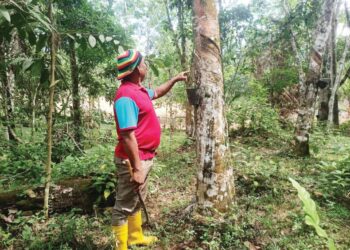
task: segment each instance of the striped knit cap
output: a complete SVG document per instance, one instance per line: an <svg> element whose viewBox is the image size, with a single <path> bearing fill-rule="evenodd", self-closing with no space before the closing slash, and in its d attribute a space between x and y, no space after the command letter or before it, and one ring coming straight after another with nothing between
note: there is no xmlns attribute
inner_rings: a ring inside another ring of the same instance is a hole
<svg viewBox="0 0 350 250"><path fill-rule="evenodd" d="M120 80L124 78L133 72L136 67L138 66L142 59L142 56L140 52L136 50L132 49L131 49L124 52L115 59L117 66L116 64L118 71L118 77L117 75L118 80Z"/></svg>

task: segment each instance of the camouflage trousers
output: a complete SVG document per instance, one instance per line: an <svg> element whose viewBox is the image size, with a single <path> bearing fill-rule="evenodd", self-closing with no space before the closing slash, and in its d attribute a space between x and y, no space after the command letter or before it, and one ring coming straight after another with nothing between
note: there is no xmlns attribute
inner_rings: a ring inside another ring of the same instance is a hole
<svg viewBox="0 0 350 250"><path fill-rule="evenodd" d="M117 180L116 195L115 204L113 208L112 215L112 226L118 226L123 224L127 222L127 217L136 213L141 209L141 204L139 198L135 189L137 188L137 184L131 180L131 176L128 168L124 160L115 157L115 163L117 170ZM153 159L141 161L142 166L148 174L149 173L153 165ZM148 175L147 176L145 183L140 191L141 197L145 201L147 195L147 191Z"/></svg>

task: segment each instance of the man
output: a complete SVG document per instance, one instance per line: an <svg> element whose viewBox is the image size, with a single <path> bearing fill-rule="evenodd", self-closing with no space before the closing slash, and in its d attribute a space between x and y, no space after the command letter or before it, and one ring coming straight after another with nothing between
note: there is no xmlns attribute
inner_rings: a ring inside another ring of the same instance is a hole
<svg viewBox="0 0 350 250"><path fill-rule="evenodd" d="M153 164L153 159L155 155L155 151L160 143L161 128L152 103L152 100L163 96L173 87L176 82L187 80L186 72L183 72L171 79L154 90L144 88L141 84L147 73L147 67L140 52L133 50L128 50L117 57L118 79L122 81L121 85L117 91L114 101L114 111L118 137L118 143L115 149L115 161L117 169L118 184L116 190L116 200L112 216L112 225L113 231L117 240L117 250L126 250L128 246L135 245L150 245L157 241L157 238L153 236L145 236L142 231L142 222L139 197L136 190L139 190L143 201L146 197L147 183L147 176ZM132 168L132 175L131 177L128 167L129 162Z"/></svg>

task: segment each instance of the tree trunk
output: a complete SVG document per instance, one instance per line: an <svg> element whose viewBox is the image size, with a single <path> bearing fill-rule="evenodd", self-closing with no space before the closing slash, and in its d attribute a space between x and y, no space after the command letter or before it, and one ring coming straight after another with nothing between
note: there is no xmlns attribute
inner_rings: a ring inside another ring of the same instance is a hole
<svg viewBox="0 0 350 250"><path fill-rule="evenodd" d="M36 100L38 92L40 86L40 82L39 82L35 89L31 102L31 107L32 111L31 118L31 136L33 140L35 136L36 126Z"/></svg>
<svg viewBox="0 0 350 250"><path fill-rule="evenodd" d="M309 55L309 65L305 80L300 87L300 95L298 115L295 133L295 150L297 155L302 156L307 156L310 154L309 147L309 134L314 115L314 109L317 92L317 84L320 78L323 58L328 38L331 31L331 22L334 11L334 6L335 0L326 0L323 7L323 12L316 29L314 33L315 35L315 41Z"/></svg>
<svg viewBox="0 0 350 250"><path fill-rule="evenodd" d="M330 86L328 85L324 88L319 90L318 94L319 98L318 112L317 117L318 121L322 122L326 122L328 119L329 110L328 108L330 93Z"/></svg>
<svg viewBox="0 0 350 250"><path fill-rule="evenodd" d="M342 79L343 80L341 80L339 85L341 86L345 83L348 78L350 78L350 67L349 67L346 72Z"/></svg>
<svg viewBox="0 0 350 250"><path fill-rule="evenodd" d="M7 58L17 58L19 49L18 38L17 32L12 35L12 40L7 48L5 40L0 45L0 59L2 62L1 73L0 71L1 76L1 80L3 84L4 97L5 101L5 125L7 129L7 134L6 138L13 142L22 142L17 136L15 132L14 106L13 94L14 90L15 80L15 76L13 66L5 66L8 62Z"/></svg>
<svg viewBox="0 0 350 250"><path fill-rule="evenodd" d="M200 208L214 208L220 211L226 211L233 201L234 190L233 171L229 164L229 149L226 143L227 134L224 113L223 78L220 49L220 44L219 25L215 1L211 0L195 0L193 3L194 23L195 41L195 49L193 62L194 78L195 83L199 89L200 102L196 109L196 121L197 159L199 166L199 170L197 178L197 194L196 192L197 203Z"/></svg>
<svg viewBox="0 0 350 250"><path fill-rule="evenodd" d="M71 69L72 91L73 107L72 114L73 122L74 140L78 143L80 149L81 148L82 130L82 126L80 104L79 83L78 67L76 57L75 42L73 39L69 39L70 51L70 63Z"/></svg>
<svg viewBox="0 0 350 250"><path fill-rule="evenodd" d="M179 0L177 4L178 8L178 17L180 33L181 45L181 53L179 54L181 63L182 70L184 71L188 70L188 67L186 58L186 37L184 29L184 9L183 2ZM186 111L185 113L186 117L185 120L186 132L187 136L191 137L192 139L195 135L195 128L194 113L194 109L192 105L191 106L188 100L186 100L185 107ZM185 87L189 88L189 86L187 82Z"/></svg>
<svg viewBox="0 0 350 250"><path fill-rule="evenodd" d="M11 66L7 69L6 76L7 74L7 80L5 83L6 103L6 119L7 123L8 137L10 141L15 141L16 136L14 134L15 129L14 112L14 107L13 96L14 86L15 76Z"/></svg>
<svg viewBox="0 0 350 250"><path fill-rule="evenodd" d="M333 111L338 109L333 107L339 105L334 103L338 100L335 99L337 99L336 97L337 91L340 85L345 69L346 58L350 47L350 35L348 35L346 39L346 41L342 57L337 68L336 69L336 73L334 76L334 84L332 85L330 98L329 101L329 110L328 121L328 125L331 126L333 125L335 120L336 121L340 119L339 118L334 118L334 116L340 116L337 114L334 115ZM348 27L350 27L349 13L345 7L346 15L348 18Z"/></svg>
<svg viewBox="0 0 350 250"><path fill-rule="evenodd" d="M318 108L318 113L317 120L323 122L327 122L329 114L329 102L331 94L331 90L335 82L335 78L337 71L336 39L337 19L337 14L339 10L340 0L337 5L337 9L333 16L332 20L331 29L331 33L330 35L327 49L328 59L324 64L326 69L326 75L329 75L330 80L326 87L322 88L318 90L319 103Z"/></svg>
<svg viewBox="0 0 350 250"><path fill-rule="evenodd" d="M56 34L54 30L52 30L51 37L51 42L50 46L51 46L50 52L51 56L50 81L49 94L49 102L48 123L47 138L48 142L47 145L48 149L47 162L45 168L46 177L45 180L45 186L44 203L43 208L46 219L50 218L49 217L49 195L51 179L51 174L52 170L51 166L52 146L52 118L54 110L54 90L56 82L55 81L56 54L57 43L57 39ZM54 23L53 18L53 5L51 0L50 0L48 4L49 9L48 14L50 20L52 25Z"/></svg>
<svg viewBox="0 0 350 250"><path fill-rule="evenodd" d="M333 124L338 127L339 125L339 103L338 94L336 94L335 97L334 101L333 114Z"/></svg>

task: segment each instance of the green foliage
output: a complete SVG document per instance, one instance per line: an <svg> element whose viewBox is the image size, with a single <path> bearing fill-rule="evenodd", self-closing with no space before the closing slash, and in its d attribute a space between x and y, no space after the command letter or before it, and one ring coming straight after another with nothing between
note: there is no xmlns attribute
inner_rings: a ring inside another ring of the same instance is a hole
<svg viewBox="0 0 350 250"><path fill-rule="evenodd" d="M237 125L239 131L245 133L270 134L277 134L281 132L279 121L279 116L276 110L268 103L267 94L267 90L260 84L256 82L251 82L249 85L249 89L245 95L235 100L228 108L227 120L230 128L237 129ZM236 131L231 131L234 133Z"/></svg>
<svg viewBox="0 0 350 250"><path fill-rule="evenodd" d="M79 176L82 177L86 177L92 174L103 173L108 173L114 171L115 167L113 163L113 147L109 145L104 146L102 145L97 145L97 146L86 151L85 154L79 157L74 156L70 156L66 157L64 161L54 167L53 171L53 175L55 179L60 179L70 177L75 177Z"/></svg>
<svg viewBox="0 0 350 250"><path fill-rule="evenodd" d="M31 216L23 217L19 214L17 214L18 218L13 221L12 226L7 234L0 230L0 239L2 238L5 240L0 242L0 247L4 248L11 245L15 245L19 249L41 250L48 249L112 249L112 240L109 226L106 226L106 221L100 218L91 218L86 216L82 216L72 211L71 213L54 217L47 222L46 223L44 217L41 213ZM16 239L12 236L16 234ZM9 239L9 235L12 235L11 239Z"/></svg>
<svg viewBox="0 0 350 250"><path fill-rule="evenodd" d="M305 216L305 222L306 224L311 226L315 229L317 234L321 237L326 238L328 241L328 246L330 250L335 250L336 248L333 239L328 236L325 230L323 230L320 226L320 220L318 214L316 210L316 206L315 202L311 199L309 192L307 192L305 188L301 186L298 182L291 178L289 178L293 186L297 189L298 193L298 197L299 197L303 204L303 209L306 215Z"/></svg>
<svg viewBox="0 0 350 250"><path fill-rule="evenodd" d="M263 78L263 83L269 91L271 93L278 93L278 94L282 93L285 88L289 87L298 83L298 73L296 69L292 68L288 67L290 68L274 68L270 71L266 73L265 74Z"/></svg>
<svg viewBox="0 0 350 250"><path fill-rule="evenodd" d="M330 199L338 198L343 199L349 195L350 185L350 157L349 157L337 163L335 162L321 162L320 165L321 172L322 170L320 181L322 183L320 186L321 189L324 190L326 196Z"/></svg>
<svg viewBox="0 0 350 250"><path fill-rule="evenodd" d="M6 188L12 188L25 183L37 184L41 182L41 176L43 175L44 163L46 158L46 154L45 145L42 143L26 143L14 146L4 147L0 154L0 174L1 172L0 181L0 187Z"/></svg>
<svg viewBox="0 0 350 250"><path fill-rule="evenodd" d="M341 132L343 134L347 136L350 136L350 121L348 121L343 123L342 123L339 128L339 129Z"/></svg>

